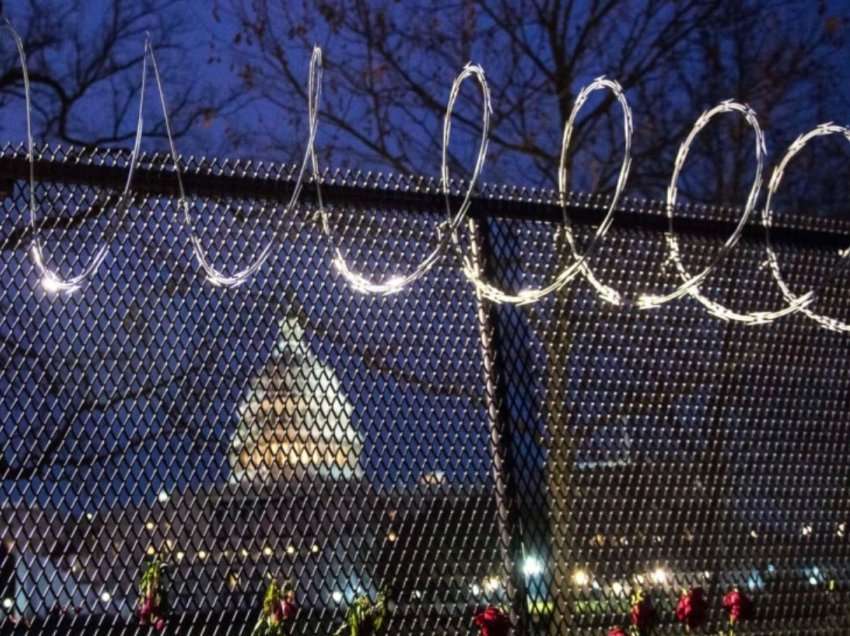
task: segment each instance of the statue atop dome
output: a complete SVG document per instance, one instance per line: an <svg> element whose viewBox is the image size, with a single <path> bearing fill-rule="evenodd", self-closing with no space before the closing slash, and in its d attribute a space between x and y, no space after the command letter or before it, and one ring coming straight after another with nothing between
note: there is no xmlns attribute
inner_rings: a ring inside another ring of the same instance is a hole
<svg viewBox="0 0 850 636"><path fill-rule="evenodd" d="M362 436L350 425L353 410L332 367L319 361L304 339L304 329L296 318L290 316L280 321L280 333L271 357L259 374L251 382L249 390L238 409L239 423L232 439L228 455L232 481L265 483L280 480L319 478L343 480L363 477L359 461L363 443Z"/></svg>

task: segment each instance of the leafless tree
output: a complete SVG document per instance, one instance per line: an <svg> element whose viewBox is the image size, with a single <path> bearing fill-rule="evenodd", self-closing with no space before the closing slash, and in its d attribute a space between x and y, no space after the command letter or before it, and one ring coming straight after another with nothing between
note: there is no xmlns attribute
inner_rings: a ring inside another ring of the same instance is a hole
<svg viewBox="0 0 850 636"><path fill-rule="evenodd" d="M624 86L636 116L632 193L658 197L669 179L674 153L699 113L723 99L734 98L754 106L776 150L821 119L840 118L847 97L836 78L841 78L846 16L830 13L826 4L795 0L747 1L595 0L587 3L568 0L499 0L405 3L356 0L299 4L269 0L230 0L228 7L243 26L232 42L239 60L234 67L247 90L253 91L296 128L305 120L306 59L314 42L324 45L326 65L320 145L325 158L338 165L434 173L438 155L440 122L452 78L469 59L484 65L492 91L494 109L488 179L542 185L554 184L561 132L580 86L603 73ZM734 199L745 191L746 176L752 172L752 136L745 123L721 121L713 134L701 136L691 157L684 190L697 199ZM570 155L574 190L605 190L614 184L621 156L622 114L609 94L591 100L581 114ZM455 168L470 165L479 123L477 95L470 87L456 111L455 126L461 136L451 146ZM293 153L291 128L267 127L269 145L282 153Z"/></svg>
<svg viewBox="0 0 850 636"><path fill-rule="evenodd" d="M163 0L117 0L106 2L84 2L80 0L34 0L7 7L3 16L22 36L33 92L33 122L36 141L67 143L85 147L131 144L135 130L145 37L149 34L161 65L167 70L167 90L176 136L182 136L198 128L238 101L224 91L214 92L200 81L196 73L181 62L189 46L187 19L179 4ZM0 129L5 139L20 138L23 127L23 83L17 52L6 32L0 56L0 105L4 113ZM144 133L147 139L165 137L161 117L150 117Z"/></svg>

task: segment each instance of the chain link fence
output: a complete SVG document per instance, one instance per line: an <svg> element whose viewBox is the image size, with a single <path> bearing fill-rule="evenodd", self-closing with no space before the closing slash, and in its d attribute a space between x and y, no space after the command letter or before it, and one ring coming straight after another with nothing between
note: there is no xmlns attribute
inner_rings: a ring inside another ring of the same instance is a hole
<svg viewBox="0 0 850 636"><path fill-rule="evenodd" d="M4 627L43 633L146 633L136 617L137 582L148 560L162 559L170 598L168 632L247 635L260 611L267 574L295 582L300 610L293 633L330 634L343 622L346 608L357 596L388 590L394 599L387 634L472 634L474 612L491 603L510 609L518 634L599 634L627 621L631 595L639 588L652 596L660 617L657 633L682 633L672 613L682 588L699 585L708 593L710 629L727 627L720 597L734 585L753 598L756 613L739 634L846 634L850 629L848 370L848 340L799 315L759 328L719 321L689 299L646 313L606 306L583 281L529 308L480 303L451 256L409 291L379 299L351 291L331 267L331 243L318 226L309 185L295 212L283 215L293 173L275 164L188 160L185 177L197 233L218 269L241 270L272 240L274 254L252 281L232 290L204 282L174 197L176 183L167 159L143 157L130 206L119 204L128 157L120 152L44 149L36 162L38 231L53 271L78 273L106 240L110 254L88 284L67 295L40 285L31 262L26 155L10 147L0 157L3 223L0 227L0 359L1 617ZM436 183L414 178L327 174L325 191L339 248L362 271L384 276L409 270L431 247L446 208ZM475 240L481 267L492 280L515 290L545 284L565 261L559 210L551 193L487 187L473 205L474 228L460 242ZM591 260L602 279L627 291L670 289L677 278L665 260L663 208L650 202L626 201L614 227ZM786 276L798 290L830 281L850 228L837 220L782 217L775 238ZM708 295L741 310L782 305L765 266L759 228L751 227L731 259L702 287ZM679 226L687 263L708 264L734 223L735 210L683 206ZM580 238L588 237L605 199L574 195L568 204ZM839 319L850 318L848 297L839 278L827 284L817 309Z"/></svg>

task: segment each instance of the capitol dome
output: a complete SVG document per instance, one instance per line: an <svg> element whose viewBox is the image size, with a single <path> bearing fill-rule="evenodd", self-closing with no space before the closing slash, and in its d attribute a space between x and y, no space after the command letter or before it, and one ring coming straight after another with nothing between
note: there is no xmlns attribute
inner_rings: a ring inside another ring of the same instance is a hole
<svg viewBox="0 0 850 636"><path fill-rule="evenodd" d="M235 482L255 481L262 482L310 478L348 479L363 477L359 461L362 448L362 436L351 425L353 407L343 392L341 384L332 368L318 360L305 341L303 328L296 318L288 317L280 322L280 335L270 360L252 381L248 392L238 409L239 422L230 445L228 460L232 471L231 480Z"/></svg>

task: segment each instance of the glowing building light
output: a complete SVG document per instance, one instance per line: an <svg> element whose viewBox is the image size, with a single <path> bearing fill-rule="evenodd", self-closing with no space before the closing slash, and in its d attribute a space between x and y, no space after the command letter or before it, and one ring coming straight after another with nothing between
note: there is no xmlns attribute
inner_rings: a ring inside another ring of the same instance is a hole
<svg viewBox="0 0 850 636"><path fill-rule="evenodd" d="M667 570L661 567L657 567L652 573L651 578L653 582L659 585L665 585L668 581L670 574Z"/></svg>
<svg viewBox="0 0 850 636"><path fill-rule="evenodd" d="M573 572L572 576L572 580L575 585L580 586L584 586L588 585L590 581L590 577L588 573L584 570L578 569Z"/></svg>
<svg viewBox="0 0 850 636"><path fill-rule="evenodd" d="M500 589L502 585L501 581L498 577L492 576L484 579L483 584L484 590L489 593L495 592Z"/></svg>
<svg viewBox="0 0 850 636"><path fill-rule="evenodd" d="M528 556L524 559L522 567L524 575L528 577L538 576L542 574L544 570L543 563L540 559L534 556Z"/></svg>

